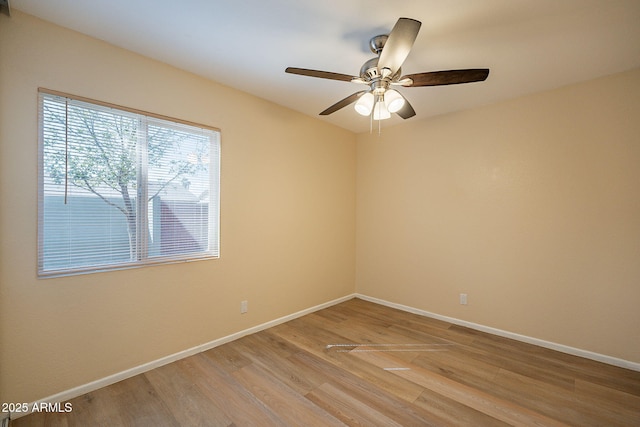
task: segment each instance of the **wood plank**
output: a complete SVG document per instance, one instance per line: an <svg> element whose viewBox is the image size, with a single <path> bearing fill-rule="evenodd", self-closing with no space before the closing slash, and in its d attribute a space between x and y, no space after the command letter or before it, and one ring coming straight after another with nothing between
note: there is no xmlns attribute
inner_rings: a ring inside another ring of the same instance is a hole
<svg viewBox="0 0 640 427"><path fill-rule="evenodd" d="M334 364L345 370L390 392L408 401L413 401L422 393L423 389L415 384L393 375L381 375L378 369L366 364L363 364L346 353L339 353L331 351L326 348L326 343L345 341L344 337L324 333L319 336L315 336L315 330L311 329L302 329L307 332L302 332L297 328L293 328L288 324L284 324L272 329L272 332L280 336L305 348L308 352Z"/></svg>
<svg viewBox="0 0 640 427"><path fill-rule="evenodd" d="M494 380L500 371L499 367L471 358L464 354L460 348L453 348L446 352L441 352L422 354L411 361L412 365L425 369L460 383L486 391L493 386Z"/></svg>
<svg viewBox="0 0 640 427"><path fill-rule="evenodd" d="M394 374L400 376L437 393L452 399L497 419L516 426L563 426L567 425L512 403L459 383L416 366L411 366L408 370L393 371ZM388 354L380 353L356 353L356 357L382 368L400 363Z"/></svg>
<svg viewBox="0 0 640 427"><path fill-rule="evenodd" d="M96 425L127 425L150 426L179 426L180 424L166 404L159 397L147 378L142 375L138 375L116 383L94 394L89 406L89 412L85 413L86 419L97 418ZM78 409L74 405L73 414Z"/></svg>
<svg viewBox="0 0 640 427"><path fill-rule="evenodd" d="M325 375L327 382L346 392L353 398L375 408L384 408L385 416L402 425L409 426L429 425L433 424L442 425L441 420L433 414L417 406L395 394L391 390L377 386L371 382L363 379L356 375L320 358L305 352L291 356L306 367L308 371L315 372L319 375ZM382 372L378 369L382 375L394 376L386 372Z"/></svg>
<svg viewBox="0 0 640 427"><path fill-rule="evenodd" d="M228 372L232 372L245 366L251 363L251 360L244 356L241 350L239 350L235 342L233 343L228 343L206 351L201 354L207 357L220 368Z"/></svg>
<svg viewBox="0 0 640 427"><path fill-rule="evenodd" d="M272 426L281 426L287 424L270 409L263 405L260 401L229 374L219 368L203 355L196 355L177 362L188 380L193 382L212 403L224 410L226 416L239 426L249 425Z"/></svg>
<svg viewBox="0 0 640 427"><path fill-rule="evenodd" d="M168 407L180 424L186 426L214 426L227 427L234 423L225 415L223 411L208 399L196 385L185 377L177 364L172 363L150 371L144 374L156 391L159 397Z"/></svg>
<svg viewBox="0 0 640 427"><path fill-rule="evenodd" d="M412 403L417 406L422 408L443 420L437 425L441 426L464 427L476 427L480 426L487 427L505 427L511 425L499 420L454 400L427 389Z"/></svg>
<svg viewBox="0 0 640 427"><path fill-rule="evenodd" d="M289 425L294 426L322 427L328 426L342 427L346 425L332 415L310 401L272 376L265 370L255 365L249 365L235 372L233 376L262 403L278 415L280 419Z"/></svg>
<svg viewBox="0 0 640 427"><path fill-rule="evenodd" d="M543 380L540 380L503 369L502 368L495 379L492 394L500 398L569 424L577 424L583 426L590 425L588 417L584 417L578 409L573 393L568 393L564 388L556 387Z"/></svg>
<svg viewBox="0 0 640 427"><path fill-rule="evenodd" d="M254 343L248 340L238 344L238 348L252 363L261 367L274 377L302 395L304 395L326 381L326 375L311 371L305 366L297 362L297 359L290 357L283 358L274 356L267 348L253 345Z"/></svg>
<svg viewBox="0 0 640 427"><path fill-rule="evenodd" d="M599 384L577 379L575 397L580 412L585 418L590 420L590 424L585 423L585 425L631 426L640 426L640 396L631 394L606 387Z"/></svg>
<svg viewBox="0 0 640 427"><path fill-rule="evenodd" d="M483 332L470 330L466 328L451 326L454 330L466 337L453 351L466 361L483 364L487 367L492 366L491 371L495 372L501 368L538 378L544 378L551 384L562 387L569 391L573 391L574 381L574 376L565 369L562 364L552 358L536 356L537 347L533 352L529 344L516 342L508 338L491 336ZM544 349L543 355L554 354L553 350ZM451 339L456 340L455 336L452 331ZM470 335L474 337L471 341L468 340ZM463 335L462 331L467 331Z"/></svg>
<svg viewBox="0 0 640 427"><path fill-rule="evenodd" d="M420 336L426 339L432 339L437 338L444 341L450 342L454 342L458 344L470 344L474 342L474 337L459 332L459 331L417 322L413 321L404 321L392 325L390 329L397 333L402 333L409 336Z"/></svg>
<svg viewBox="0 0 640 427"><path fill-rule="evenodd" d="M330 384L325 383L306 395L308 399L314 402L348 426L362 426L364 427L378 425L382 425L390 427L401 427L402 425L396 422L374 408L356 399L349 394Z"/></svg>

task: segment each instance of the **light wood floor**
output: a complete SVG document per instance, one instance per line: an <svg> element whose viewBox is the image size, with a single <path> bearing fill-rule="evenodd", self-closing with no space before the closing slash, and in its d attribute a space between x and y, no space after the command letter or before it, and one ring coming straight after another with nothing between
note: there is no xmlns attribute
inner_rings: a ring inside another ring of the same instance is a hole
<svg viewBox="0 0 640 427"><path fill-rule="evenodd" d="M71 400L73 412L65 414L34 414L13 421L11 426L304 426L502 426L506 425L543 426L569 425L584 426L640 426L640 373L564 354L377 305L357 298L148 372Z"/></svg>

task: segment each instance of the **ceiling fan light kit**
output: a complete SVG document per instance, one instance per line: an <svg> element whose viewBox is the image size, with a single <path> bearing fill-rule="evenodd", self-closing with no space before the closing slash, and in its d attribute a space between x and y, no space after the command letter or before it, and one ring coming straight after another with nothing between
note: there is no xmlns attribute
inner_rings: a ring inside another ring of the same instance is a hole
<svg viewBox="0 0 640 427"><path fill-rule="evenodd" d="M410 87L435 86L485 81L490 69L475 69L451 70L402 75L401 68L409 53L417 37L422 22L408 18L399 18L389 35L379 35L370 39L369 47L377 56L364 63L358 76L315 70L291 67L286 68L285 72L305 76L350 82L369 86L368 90L359 91L325 109L319 115L327 115L339 110L355 102L355 111L364 116L371 116L372 120L378 121L390 118L392 113L397 113L402 119L408 119L416 114L413 108L403 95L391 86Z"/></svg>
<svg viewBox="0 0 640 427"><path fill-rule="evenodd" d="M383 100L379 99L376 103L374 108L373 115L373 119L376 120L383 120L388 119L391 117L391 113L389 111L386 107Z"/></svg>
<svg viewBox="0 0 640 427"><path fill-rule="evenodd" d="M354 107L356 111L360 114L364 116L369 116L373 110L374 100L374 96L371 92L367 92L359 98Z"/></svg>
<svg viewBox="0 0 640 427"><path fill-rule="evenodd" d="M396 113L404 106L405 100L399 92L393 89L390 89L385 92L384 97L384 101L386 107L390 113Z"/></svg>
<svg viewBox="0 0 640 427"><path fill-rule="evenodd" d="M373 111L373 120L382 120L390 118L392 113L399 111L403 107L405 102L403 97L398 92L393 90L389 90L383 95L374 96L371 92L366 93L359 98L354 107L358 113L364 116L370 116Z"/></svg>

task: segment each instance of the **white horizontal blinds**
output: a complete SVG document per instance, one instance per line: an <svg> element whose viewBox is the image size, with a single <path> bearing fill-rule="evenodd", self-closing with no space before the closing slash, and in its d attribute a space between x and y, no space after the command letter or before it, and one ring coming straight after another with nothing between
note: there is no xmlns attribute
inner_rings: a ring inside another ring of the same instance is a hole
<svg viewBox="0 0 640 427"><path fill-rule="evenodd" d="M44 95L41 100L42 138L42 188L41 192L40 263L41 271L51 271L126 263L134 260L131 249L136 244L130 240L129 227L135 227L136 122L135 118L61 97Z"/></svg>
<svg viewBox="0 0 640 427"><path fill-rule="evenodd" d="M109 107L40 92L40 178L39 201L39 274L44 276L124 267L154 262L217 256L218 205L218 132Z"/></svg>
<svg viewBox="0 0 640 427"><path fill-rule="evenodd" d="M168 257L210 252L218 244L212 245L215 238L210 232L212 218L209 211L218 207L212 206L211 175L212 166L211 161L214 132L163 120L151 119L147 122L148 192L148 222L149 234L148 253L149 257Z"/></svg>

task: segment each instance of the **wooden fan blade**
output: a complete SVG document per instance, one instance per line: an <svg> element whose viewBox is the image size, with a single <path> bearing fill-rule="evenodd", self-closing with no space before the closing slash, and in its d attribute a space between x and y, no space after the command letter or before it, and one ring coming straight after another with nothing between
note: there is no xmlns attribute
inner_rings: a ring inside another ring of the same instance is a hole
<svg viewBox="0 0 640 427"><path fill-rule="evenodd" d="M432 86L458 84L483 81L489 76L489 69L464 69L460 70L453 70L430 72L420 73L403 76L400 80L407 78L411 79L413 83L405 86L411 87Z"/></svg>
<svg viewBox="0 0 640 427"><path fill-rule="evenodd" d="M412 117L416 115L416 112L406 98L403 95L404 101L405 101L403 106L400 110L396 112L398 115L404 119L407 119Z"/></svg>
<svg viewBox="0 0 640 427"><path fill-rule="evenodd" d="M285 69L286 74L287 73L302 75L312 77L343 81L349 82L357 77L344 74L315 70L299 68L289 67Z"/></svg>
<svg viewBox="0 0 640 427"><path fill-rule="evenodd" d="M378 68L381 73L384 68L390 69L389 76L393 76L401 67L408 55L416 39L422 22L408 18L400 18L396 23L388 37L384 45L378 61Z"/></svg>
<svg viewBox="0 0 640 427"><path fill-rule="evenodd" d="M341 100L324 110L318 115L328 115L341 109L356 101L358 98L369 91L363 91L357 92Z"/></svg>

